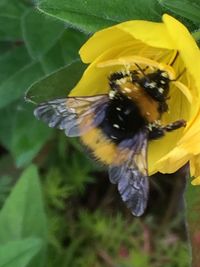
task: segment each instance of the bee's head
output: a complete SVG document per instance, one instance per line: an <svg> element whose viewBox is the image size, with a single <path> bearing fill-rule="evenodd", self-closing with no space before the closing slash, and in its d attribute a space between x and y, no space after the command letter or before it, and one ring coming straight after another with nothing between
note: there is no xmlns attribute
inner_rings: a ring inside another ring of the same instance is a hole
<svg viewBox="0 0 200 267"><path fill-rule="evenodd" d="M167 96L168 96L169 90L169 85L170 81L171 81L167 72L159 69L154 72L147 74L139 80L139 83L142 88L154 99L158 101L165 101Z"/></svg>

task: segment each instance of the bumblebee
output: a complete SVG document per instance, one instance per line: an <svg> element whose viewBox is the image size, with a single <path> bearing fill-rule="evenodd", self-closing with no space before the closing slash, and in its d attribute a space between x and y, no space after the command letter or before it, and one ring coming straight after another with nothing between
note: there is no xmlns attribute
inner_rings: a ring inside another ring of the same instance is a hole
<svg viewBox="0 0 200 267"><path fill-rule="evenodd" d="M68 97L64 99L58 99L39 104L34 111L34 115L45 122L50 126L64 130L66 135L71 137L80 136L83 144L87 146L97 160L108 166L109 172L109 176L111 183L118 185L118 189L123 201L135 216L139 216L143 214L147 204L149 188L147 161L147 149L148 143L152 140L160 138L168 132L170 132L186 125L185 121L181 119L166 125L162 125L160 121L162 114L168 110L167 100L169 95L170 82L172 82L171 74L168 69L151 67L147 66L142 69L136 62L133 68L111 73L108 78L109 88L108 94L99 95L87 97Z"/></svg>

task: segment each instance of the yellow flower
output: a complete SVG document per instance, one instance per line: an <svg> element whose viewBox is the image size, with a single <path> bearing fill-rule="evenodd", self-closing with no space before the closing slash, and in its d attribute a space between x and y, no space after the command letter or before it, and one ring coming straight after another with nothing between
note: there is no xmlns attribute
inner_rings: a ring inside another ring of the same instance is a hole
<svg viewBox="0 0 200 267"><path fill-rule="evenodd" d="M129 66L135 62L141 64L151 65L159 67L163 64L171 64L178 50L178 56L173 65L176 77L180 76L177 81L171 83L168 103L169 107L169 112L164 113L161 120L164 124L183 119L187 121L187 126L168 134L164 137L158 140L149 142L148 151L148 170L150 175L158 171L164 173L173 173L189 161L190 165L191 175L197 177L192 184L200 184L200 51L193 38L184 25L169 15L164 14L162 23L157 23L145 21L128 21L100 31L94 34L83 46L80 50L80 55L83 62L90 64L84 73L80 81L70 93L71 96L91 96L109 92L108 76L113 72Z"/></svg>

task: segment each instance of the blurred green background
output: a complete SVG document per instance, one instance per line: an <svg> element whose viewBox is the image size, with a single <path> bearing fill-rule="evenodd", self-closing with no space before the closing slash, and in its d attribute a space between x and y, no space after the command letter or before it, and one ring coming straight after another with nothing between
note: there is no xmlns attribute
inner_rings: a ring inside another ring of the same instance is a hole
<svg viewBox="0 0 200 267"><path fill-rule="evenodd" d="M144 19L161 22L161 15L165 12L174 15L187 25L190 31L198 31L200 20L200 5L197 0L191 5L189 1L123 0L110 1L102 0L97 1L87 0L46 0L42 1L20 0L0 0L0 206L0 267L68 267L160 267L186 267L189 263L189 254L184 219L182 194L185 182L180 172L172 175L156 175L150 178L151 190L149 206L145 215L141 218L134 218L123 204L115 186L109 183L106 170L88 158L78 140L68 138L58 130L53 130L34 118L33 114L34 104L24 101L24 96L37 103L53 98L66 96L80 78L85 66L80 62L78 50L93 32L116 23L132 19Z"/></svg>

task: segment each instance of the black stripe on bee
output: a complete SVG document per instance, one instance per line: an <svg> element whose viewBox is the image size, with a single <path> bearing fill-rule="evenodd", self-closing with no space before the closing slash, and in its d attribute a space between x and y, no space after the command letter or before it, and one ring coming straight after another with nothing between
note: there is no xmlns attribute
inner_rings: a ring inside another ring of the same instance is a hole
<svg viewBox="0 0 200 267"><path fill-rule="evenodd" d="M111 139L117 144L124 140L124 139L128 139L135 135L136 133L146 125L146 119L141 116L140 111L137 105L131 100L126 97L126 96L119 92L117 92L113 98L109 100L109 103L107 107L106 112L104 119L98 127L103 131L106 136Z"/></svg>

